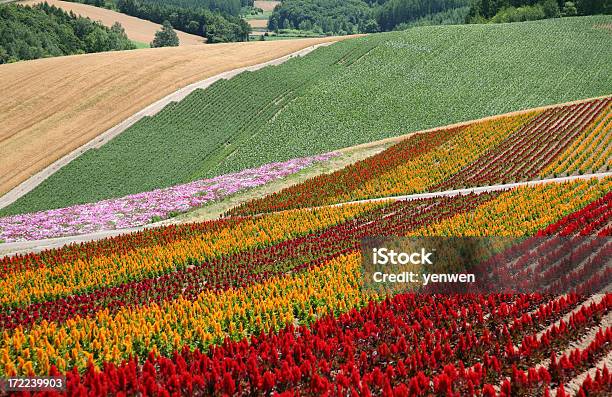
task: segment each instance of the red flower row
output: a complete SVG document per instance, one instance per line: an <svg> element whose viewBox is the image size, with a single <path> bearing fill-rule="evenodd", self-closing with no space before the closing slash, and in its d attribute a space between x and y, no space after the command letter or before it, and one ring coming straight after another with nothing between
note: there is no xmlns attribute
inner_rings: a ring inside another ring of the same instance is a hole
<svg viewBox="0 0 612 397"><path fill-rule="evenodd" d="M508 396L520 387L544 389L552 380L545 371L527 371L527 384L519 375L518 368L535 364L544 356L567 346L592 326L612 307L612 295L608 294L601 303L595 303L574 313L568 322L552 326L539 339L533 334L521 334L523 342L518 349L512 347L512 337L506 328L517 318L497 316L499 305L514 305L510 295L436 297L432 296L399 295L390 300L368 306L360 311L354 310L338 318L326 317L315 322L311 328L289 326L277 334L270 333L239 342L227 341L206 354L186 349L171 359L150 355L142 367L133 359L120 366L108 365L99 373L91 367L82 377L75 371L68 373L68 395L88 393L96 395L141 393L145 395L195 394L220 395L224 394L261 395L269 393L311 395L364 395L379 394L384 396L441 394L448 395L491 395L493 383L502 383L501 392ZM530 304L517 311L517 316L527 316ZM538 296L517 296L523 302L527 299L539 300ZM514 378L513 385L505 376ZM607 343L600 338L599 345Z"/></svg>

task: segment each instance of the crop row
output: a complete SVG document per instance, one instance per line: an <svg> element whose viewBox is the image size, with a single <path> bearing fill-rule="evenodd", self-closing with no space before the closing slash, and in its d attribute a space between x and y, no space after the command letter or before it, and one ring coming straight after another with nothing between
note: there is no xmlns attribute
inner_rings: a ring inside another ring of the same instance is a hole
<svg viewBox="0 0 612 397"><path fill-rule="evenodd" d="M6 373L48 373L54 364L61 372L76 366L82 370L91 360L98 368L105 362L119 363L131 356L143 358L151 351L166 355L183 346L205 350L229 337L235 340L280 328L287 324L307 324L331 311L338 314L362 305L372 298L361 290L358 253L360 237L372 235L405 235L430 222L438 223L473 212L494 197L469 195L443 199L400 202L369 211L365 215L316 233L253 251L231 255L217 262L217 273L210 271L212 263L193 263L192 267L163 276L31 306L3 313L2 322L5 331L0 348L0 370ZM556 186L554 190L539 189L540 200L519 200L528 188L495 195L494 201L521 201L525 207L522 212L538 214L543 211L537 206L550 202L574 211L584 207L592 197L602 197L596 191L603 186L592 181ZM594 215L593 208L586 207L572 222L584 229ZM249 275L243 270L236 271L234 263L244 263L257 269L274 268ZM498 212L494 223L503 223L507 216ZM511 224L516 233L535 233L528 228L517 229ZM573 191L573 198L564 197L563 191ZM540 229L551 223L544 219ZM606 198L596 204L608 203L610 198Z"/></svg>
<svg viewBox="0 0 612 397"><path fill-rule="evenodd" d="M540 175L545 176L553 175L554 176L563 174L570 175L577 173L582 174L591 171L608 171L612 166L612 104L608 104L607 110L602 111L596 122L579 137L558 159L547 167Z"/></svg>
<svg viewBox="0 0 612 397"><path fill-rule="evenodd" d="M87 282L90 278L105 279L107 272L103 266L117 266L117 272L128 277L128 281L117 285L93 284L95 289L85 290L83 294L56 298L48 293L61 288L68 290L73 286L63 283L61 275L65 269L70 271L70 266L63 266L46 278L36 278L36 272L29 272L25 275L17 274L26 294L40 296L41 300L22 307L4 306L0 315L0 323L5 327L27 326L42 319L64 321L78 315L87 316L109 306L112 313L124 306L144 305L178 298L197 299L200 293L211 290L222 290L233 287L242 287L259 282L276 275L308 269L344 253L359 250L361 238L371 235L401 235L424 224L437 221L474 208L490 199L493 195L486 194L478 196L469 196L440 200L426 200L415 202L401 202L369 211L349 221L300 236L283 240L271 245L256 246L225 255L201 260L186 255L179 259L180 251L173 257L173 247L159 247L171 266L161 274L148 275L140 267L144 260L128 263L131 272L123 273L123 262L114 258L100 262L101 273L89 275L90 269L87 263L82 264L81 275L75 280ZM195 239L192 252L204 251L204 256L210 248L203 246L201 239ZM241 235L237 233L237 238L222 242L230 247L240 247ZM299 216L293 219L287 218L287 229L299 221ZM150 266L156 265L159 259L154 256ZM7 295L10 292L11 281L6 284ZM152 255L145 255L147 265ZM31 276L36 282L30 285ZM231 229L228 234L233 235Z"/></svg>
<svg viewBox="0 0 612 397"><path fill-rule="evenodd" d="M135 194L115 199L104 200L94 203L77 205L63 208L0 218L0 240L7 242L34 240L85 234L106 230L133 228L164 219L176 214L184 212L227 197L245 190L266 184L272 181L286 177L314 164L333 158L336 154L330 153L323 155L294 159L281 163L272 163L253 169L247 169L237 173L224 175L214 178L201 180L168 188Z"/></svg>
<svg viewBox="0 0 612 397"><path fill-rule="evenodd" d="M365 213L382 204L366 204L298 212L287 214L270 214L269 216L245 219L238 223L226 225L221 221L224 226L200 233L193 237L137 249L128 252L108 253L104 256L61 263L9 273L0 279L0 307L15 306L56 299L62 297L120 285L145 279L154 279L163 275L183 270L197 262L210 261L220 268L232 258L245 252L259 249L288 240L315 233ZM255 274L264 269L252 269Z"/></svg>
<svg viewBox="0 0 612 397"><path fill-rule="evenodd" d="M68 393L94 388L98 394L118 393L156 395L164 393L222 395L265 395L269 394L328 395L334 394L399 396L436 394L495 395L493 385L499 382L506 395L529 395L534 392L541 394L558 380L557 362L551 363L550 369L530 370L535 364L578 339L591 327L598 326L612 307L612 294L605 295L599 302L581 306L574 303L568 320L557 320L567 308L563 306L551 313L553 324L539 333L529 328L516 330L516 337L523 342L516 348L509 330L517 319L532 319L530 311L549 306L555 302L529 295L463 295L441 296L402 294L378 303L371 302L359 311L353 309L339 317L325 316L307 327L289 325L277 333L272 332L240 341L225 341L205 354L186 348L168 358L151 353L141 367L134 358L119 366L108 364L99 372L91 366L82 378L74 371L68 374ZM609 344L612 333L606 330L599 332L594 342L586 350L586 360L591 364ZM527 381L517 375L524 368L529 375ZM512 377L512 383L505 378Z"/></svg>
<svg viewBox="0 0 612 397"><path fill-rule="evenodd" d="M612 394L612 375L606 366L597 369L593 378L589 373L578 390L577 395L581 397L585 396L598 397L604 397Z"/></svg>
<svg viewBox="0 0 612 397"><path fill-rule="evenodd" d="M460 187L483 186L520 181L537 177L558 155L565 151L581 132L588 128L600 114L612 101L612 97L548 110L539 117L509 137L470 165L443 182L431 187L432 190L447 190Z"/></svg>
<svg viewBox="0 0 612 397"><path fill-rule="evenodd" d="M497 235L507 235L518 230L526 230L531 233L598 198L607 191L610 183L593 181L562 185L551 185L507 192L495 200L496 194L399 202L391 205L367 204L324 208L313 211L296 211L285 214L274 214L243 221L236 225L200 235L196 238L135 250L127 253L71 262L7 274L0 282L3 293L0 321L5 327L26 326L43 318L59 321L93 312L104 303L117 309L122 306L176 298L180 295L196 297L203 289L220 289L248 284L276 274L307 268L311 264L326 260L346 250L356 250L362 238L375 235L453 235L446 230L455 223L464 223L467 217L474 228L491 224L507 228L505 232L488 225ZM499 222L499 213L513 212L520 223L516 223L514 218ZM459 235L469 235L471 231L462 229Z"/></svg>
<svg viewBox="0 0 612 397"><path fill-rule="evenodd" d="M431 191L490 185L536 178L556 157L566 158L580 141L591 148L589 131L596 135L596 159L587 163L600 170L603 156L608 152L601 141L605 135L601 131L602 117L609 117L611 98L607 98L574 105L476 123L464 127L423 133L415 135L374 156L330 174L321 175L268 196L246 203L231 210L229 214L250 214L337 203L369 198L402 195Z"/></svg>

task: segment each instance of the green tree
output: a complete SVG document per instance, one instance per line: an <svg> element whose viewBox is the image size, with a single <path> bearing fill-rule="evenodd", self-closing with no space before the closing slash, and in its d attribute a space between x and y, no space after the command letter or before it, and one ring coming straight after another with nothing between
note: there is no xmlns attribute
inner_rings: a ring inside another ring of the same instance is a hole
<svg viewBox="0 0 612 397"><path fill-rule="evenodd" d="M162 25L162 29L156 32L154 39L151 43L151 47L162 47L179 46L179 40L178 36L168 21L164 21Z"/></svg>
<svg viewBox="0 0 612 397"><path fill-rule="evenodd" d="M560 10L558 5L557 0L543 0L541 3L542 7L543 7L546 18L553 18L560 17Z"/></svg>
<svg viewBox="0 0 612 397"><path fill-rule="evenodd" d="M568 1L566 3L565 1L562 11L562 15L565 16L576 16L577 14L577 9L574 2Z"/></svg>

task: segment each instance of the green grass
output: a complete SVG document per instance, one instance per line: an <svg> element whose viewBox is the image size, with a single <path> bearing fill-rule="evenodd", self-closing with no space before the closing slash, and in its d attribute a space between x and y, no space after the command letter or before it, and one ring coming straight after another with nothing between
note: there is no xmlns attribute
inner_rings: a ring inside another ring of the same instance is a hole
<svg viewBox="0 0 612 397"><path fill-rule="evenodd" d="M401 32L384 33L342 42L316 51L307 57L217 83L206 90L196 91L180 103L169 106L157 116L144 119L99 149L90 151L60 170L29 194L1 212L7 214L54 208L149 190L291 158L320 153L422 129L532 107L603 95L611 94L612 33L592 26L612 22L612 17L580 17L511 24L420 27Z"/></svg>
<svg viewBox="0 0 612 397"><path fill-rule="evenodd" d="M133 40L131 40L134 45L135 45L137 49L150 48L150 44L149 43L145 43Z"/></svg>
<svg viewBox="0 0 612 397"><path fill-rule="evenodd" d="M264 11L263 13L255 14L248 14L243 16L244 19L247 20L268 20L272 13L271 11Z"/></svg>

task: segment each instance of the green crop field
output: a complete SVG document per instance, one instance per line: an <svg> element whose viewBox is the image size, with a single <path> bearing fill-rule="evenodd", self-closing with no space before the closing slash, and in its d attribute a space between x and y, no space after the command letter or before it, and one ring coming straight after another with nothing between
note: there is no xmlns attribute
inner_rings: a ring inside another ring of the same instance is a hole
<svg viewBox="0 0 612 397"><path fill-rule="evenodd" d="M421 27L402 32L384 33L346 41L316 51L309 56L218 83L206 90L197 91L180 103L170 106L156 116L143 120L98 150L90 151L55 174L32 192L1 212L7 214L61 207L149 190L291 158L320 153L426 128L527 108L608 94L612 93L612 32L598 26L612 23L612 17L580 17L511 24Z"/></svg>

